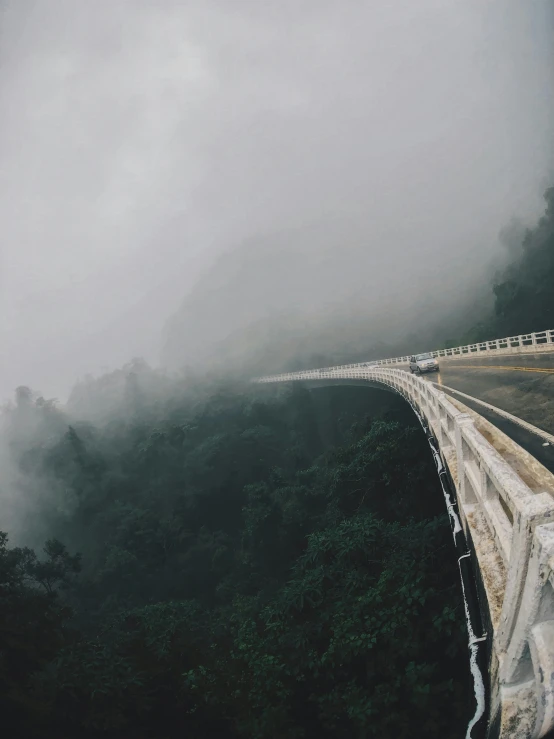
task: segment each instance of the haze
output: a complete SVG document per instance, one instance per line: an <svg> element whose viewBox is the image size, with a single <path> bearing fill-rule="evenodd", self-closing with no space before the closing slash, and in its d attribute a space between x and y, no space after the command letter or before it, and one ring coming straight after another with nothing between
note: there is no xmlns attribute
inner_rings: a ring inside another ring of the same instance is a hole
<svg viewBox="0 0 554 739"><path fill-rule="evenodd" d="M169 352L174 362L183 361L251 322L287 310L287 265L293 278L296 250L316 261L319 253L340 266L338 299L329 278L306 280L294 289L313 313L330 316L329 304L339 300L343 312L352 290L352 318L368 273L363 309L369 323L378 298L392 305L403 295L403 311L429 290L436 294L437 311L480 281L499 251L497 233L515 216L532 223L542 211L542 193L552 172L554 35L553 4L547 0L397 0L388 4L347 0L217 1L75 0L1 2L0 49L1 399L23 384L64 401L77 377L122 365L135 355L158 365L164 345L163 329L169 316L186 312L181 353ZM265 290L272 274L232 269L226 289L212 289L210 308L216 317L209 326L200 321L204 289L223 269L213 263L226 252L228 266L255 252L258 244L280 256L279 289ZM247 279L257 280L255 296L237 308L228 295L241 292ZM225 329L209 333L223 314ZM373 321L386 322L386 310L379 310ZM340 256L353 243L348 260Z"/></svg>

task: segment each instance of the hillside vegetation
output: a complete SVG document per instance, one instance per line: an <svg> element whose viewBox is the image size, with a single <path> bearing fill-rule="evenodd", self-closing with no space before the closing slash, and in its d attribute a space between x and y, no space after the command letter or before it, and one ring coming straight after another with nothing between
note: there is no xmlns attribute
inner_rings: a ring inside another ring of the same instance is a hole
<svg viewBox="0 0 554 739"><path fill-rule="evenodd" d="M9 737L267 737L411 737L416 724L425 736L462 737L468 708L467 648L455 555L441 493L425 438L415 427L412 412L393 397L354 388L328 388L312 395L300 388L280 392L234 388L216 391L203 403L185 399L171 406L142 408L140 396L124 417L105 425L75 424L47 437L43 429L68 424L60 412L20 391L18 401L3 417L13 436L24 425L36 429L32 445L16 447L21 485L39 484L41 492L29 517L29 530L39 531L44 522L55 535L40 554L0 541L1 634L0 699L4 725L13 727Z"/></svg>
<svg viewBox="0 0 554 739"><path fill-rule="evenodd" d="M535 227L523 230L512 246L513 259L507 267L496 275L492 285L494 300L494 310L466 332L458 339L447 342L448 346L461 345L519 334L542 331L554 328L554 186L546 191L544 196L546 204L545 212Z"/></svg>
<svg viewBox="0 0 554 739"><path fill-rule="evenodd" d="M4 520L18 523L16 542L0 535L0 707L6 736L23 739L227 737L241 739L413 737L463 737L471 705L465 628L456 561L442 496L427 444L409 408L393 395L354 387L326 388L310 393L301 387L280 388L165 375L137 361L108 376L79 384L65 411L22 387L2 414ZM493 284L494 310L454 342L459 343L554 327L554 189L548 190L546 216L524 236L511 264Z"/></svg>

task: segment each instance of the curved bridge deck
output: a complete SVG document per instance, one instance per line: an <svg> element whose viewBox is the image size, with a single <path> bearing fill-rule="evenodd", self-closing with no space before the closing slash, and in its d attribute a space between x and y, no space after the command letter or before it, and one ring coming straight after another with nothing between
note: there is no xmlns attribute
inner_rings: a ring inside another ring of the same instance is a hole
<svg viewBox="0 0 554 739"><path fill-rule="evenodd" d="M463 533L478 568L486 600L484 620L492 628L489 673L490 709L488 736L509 739L540 739L554 729L554 474L547 468L554 469L554 330L432 353L439 358L440 373L419 377L409 373L408 357L276 375L255 380L261 383L298 381L321 384L341 382L369 384L401 394L412 406L436 440L441 460L455 489L458 514L451 505L448 512L458 517L459 525L454 525L454 538ZM471 660L478 637L469 623ZM533 398L533 387L541 403L524 403L521 397Z"/></svg>

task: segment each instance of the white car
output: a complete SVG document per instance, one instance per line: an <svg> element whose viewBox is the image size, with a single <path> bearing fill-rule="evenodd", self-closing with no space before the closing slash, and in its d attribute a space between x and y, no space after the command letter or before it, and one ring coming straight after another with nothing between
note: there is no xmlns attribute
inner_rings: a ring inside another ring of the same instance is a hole
<svg viewBox="0 0 554 739"><path fill-rule="evenodd" d="M420 374L427 372L439 371L439 364L436 358L435 358L429 353L425 353L412 356L411 355L409 364L410 368L410 372Z"/></svg>

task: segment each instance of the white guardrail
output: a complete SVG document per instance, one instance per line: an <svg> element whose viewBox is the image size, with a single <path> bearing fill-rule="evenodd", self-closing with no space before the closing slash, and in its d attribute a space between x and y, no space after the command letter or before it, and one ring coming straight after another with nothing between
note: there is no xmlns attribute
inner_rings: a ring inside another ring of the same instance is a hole
<svg viewBox="0 0 554 739"><path fill-rule="evenodd" d="M494 632L493 641L498 658L500 689L516 695L518 690L529 690L529 680L534 681L537 711L533 729L526 737L542 737L554 724L554 597L554 511L554 500L549 493L533 491L478 430L471 416L458 410L445 394L421 378L400 369L359 364L289 373L256 379L260 383L283 382L295 380L359 379L387 386L405 397L422 415L435 436L455 486L462 525L473 541L489 603ZM487 350L500 348L512 341L554 343L554 331L486 343ZM470 346L444 352L462 353ZM399 359L380 362L385 364Z"/></svg>
<svg viewBox="0 0 554 739"><path fill-rule="evenodd" d="M534 346L541 347L549 344L554 346L554 329L539 332L504 338L447 349L436 350L428 353L434 357L452 357L462 355L479 354L494 351L515 349L519 347L530 347ZM314 370L323 372L331 370L360 368L396 364L404 364L409 362L410 355L405 356L329 367ZM275 375L263 379L269 382L271 377L279 379L283 375Z"/></svg>

